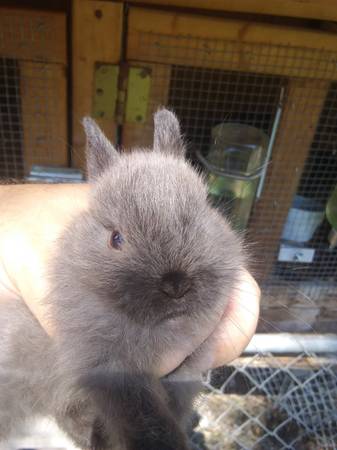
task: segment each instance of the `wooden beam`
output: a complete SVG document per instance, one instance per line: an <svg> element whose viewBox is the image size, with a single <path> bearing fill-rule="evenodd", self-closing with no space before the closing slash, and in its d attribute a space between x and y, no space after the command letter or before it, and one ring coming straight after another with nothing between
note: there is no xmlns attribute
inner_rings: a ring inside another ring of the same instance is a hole
<svg viewBox="0 0 337 450"><path fill-rule="evenodd" d="M337 47L337 34L318 31L310 31L293 27L218 18L158 10L147 10L134 7L130 9L129 20L129 35L127 50L128 59L154 63L175 64L186 66L203 67L257 73L265 73L290 77L297 77L327 79L337 79L336 51Z"/></svg>
<svg viewBox="0 0 337 450"><path fill-rule="evenodd" d="M66 17L64 13L58 12L50 12L31 10L0 8L0 56L4 58L11 58L23 60L49 62L66 64Z"/></svg>
<svg viewBox="0 0 337 450"><path fill-rule="evenodd" d="M270 272L277 258L280 240L285 222L300 180L304 165L308 155L323 106L330 84L323 80L312 80L290 79L285 100L283 111L274 145L271 164L269 165L264 189L261 197L255 204L249 226L248 240L253 243L253 265L255 261L257 275L260 280L266 277Z"/></svg>
<svg viewBox="0 0 337 450"><path fill-rule="evenodd" d="M141 0L132 0L132 3L139 3L151 5L155 5L176 6L186 8L196 8L232 12L250 13L270 15L303 18L317 19L331 21L337 20L337 15L336 0L307 0L303 1L293 0L242 0L238 1L228 0Z"/></svg>
<svg viewBox="0 0 337 450"><path fill-rule="evenodd" d="M36 62L20 61L20 87L23 129L24 167L26 175L29 173L32 164L36 164L62 166L68 166L68 142L66 120L66 77L65 66L58 64L49 64Z"/></svg>
<svg viewBox="0 0 337 450"><path fill-rule="evenodd" d="M122 26L123 18L123 5L102 1L80 0L73 0L73 25L72 36L73 64L72 81L73 103L72 119L73 133L72 163L74 167L85 168L85 138L81 123L82 118L87 115L92 115L94 95L94 72L96 62L103 63L117 64L120 60ZM101 119L96 120L109 138L114 141L116 134L116 125L113 120Z"/></svg>

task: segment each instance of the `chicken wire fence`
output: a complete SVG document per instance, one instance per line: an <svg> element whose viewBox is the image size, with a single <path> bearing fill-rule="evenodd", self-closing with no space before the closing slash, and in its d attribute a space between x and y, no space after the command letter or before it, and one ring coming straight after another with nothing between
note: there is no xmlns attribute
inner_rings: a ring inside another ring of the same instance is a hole
<svg viewBox="0 0 337 450"><path fill-rule="evenodd" d="M335 450L337 446L337 357L325 357L306 352L302 352L295 357L277 357L269 353L258 353L254 355L239 358L228 366L210 372L204 379L204 392L196 404L193 430L189 433L191 450ZM21 437L12 439L3 450L43 450L47 448L51 450L79 450L50 422L44 420L34 424L30 424Z"/></svg>
<svg viewBox="0 0 337 450"><path fill-rule="evenodd" d="M304 352L294 357L277 357L270 354L259 353L249 357L240 358L229 366L210 373L204 383L207 394L200 403L198 409L200 416L199 423L192 435L192 448L198 450L245 450L314 449L331 450L337 448L337 359L333 357L328 358Z"/></svg>

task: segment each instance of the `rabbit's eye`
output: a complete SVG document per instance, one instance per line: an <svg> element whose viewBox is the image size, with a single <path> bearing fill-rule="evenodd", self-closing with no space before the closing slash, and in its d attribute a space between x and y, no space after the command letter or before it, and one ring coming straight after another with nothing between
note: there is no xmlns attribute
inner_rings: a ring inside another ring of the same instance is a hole
<svg viewBox="0 0 337 450"><path fill-rule="evenodd" d="M118 231L114 231L111 235L110 240L110 246L116 249L120 250L124 240L122 236Z"/></svg>

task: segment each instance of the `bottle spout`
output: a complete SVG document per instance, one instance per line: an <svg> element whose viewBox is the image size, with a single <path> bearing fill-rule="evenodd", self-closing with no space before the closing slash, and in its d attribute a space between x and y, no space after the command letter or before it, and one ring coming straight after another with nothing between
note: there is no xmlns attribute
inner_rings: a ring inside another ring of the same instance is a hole
<svg viewBox="0 0 337 450"><path fill-rule="evenodd" d="M332 227L328 235L328 240L330 245L329 246L329 250L333 250L336 247L337 243L337 230L333 228Z"/></svg>

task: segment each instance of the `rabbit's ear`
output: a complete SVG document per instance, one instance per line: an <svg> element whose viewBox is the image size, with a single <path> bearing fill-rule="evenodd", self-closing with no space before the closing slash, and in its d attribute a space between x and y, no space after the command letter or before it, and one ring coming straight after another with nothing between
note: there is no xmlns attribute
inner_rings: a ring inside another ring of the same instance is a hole
<svg viewBox="0 0 337 450"><path fill-rule="evenodd" d="M160 109L155 113L154 118L154 150L164 153L170 153L179 156L183 157L186 151L182 137L179 122L177 118L174 113L166 109Z"/></svg>
<svg viewBox="0 0 337 450"><path fill-rule="evenodd" d="M120 155L107 138L94 120L89 117L85 117L82 122L86 135L86 148L87 170L89 182L95 181L106 169L117 161L120 157Z"/></svg>

